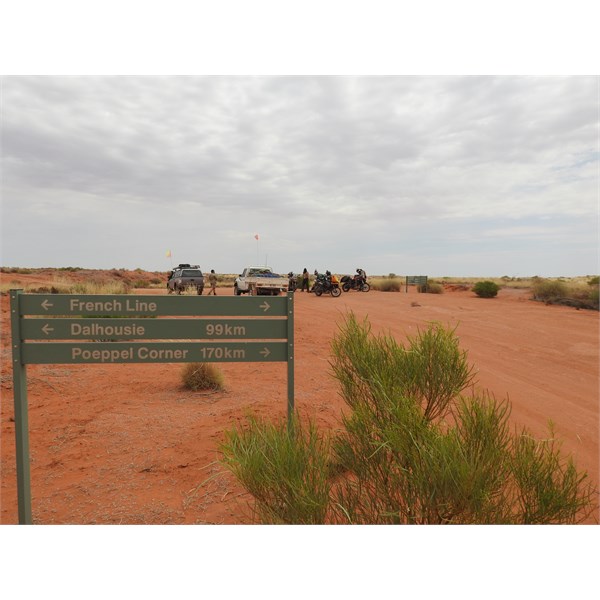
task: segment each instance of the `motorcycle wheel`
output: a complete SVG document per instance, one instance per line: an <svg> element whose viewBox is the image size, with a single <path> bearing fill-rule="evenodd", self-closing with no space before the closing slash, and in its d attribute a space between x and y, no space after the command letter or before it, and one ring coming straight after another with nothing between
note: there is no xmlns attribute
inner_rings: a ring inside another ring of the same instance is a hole
<svg viewBox="0 0 600 600"><path fill-rule="evenodd" d="M350 283L346 282L342 285L342 290L345 292L349 292L351 285L350 287Z"/></svg>
<svg viewBox="0 0 600 600"><path fill-rule="evenodd" d="M340 288L338 287L334 287L331 289L331 293L333 297L339 297L341 294L342 293Z"/></svg>
<svg viewBox="0 0 600 600"><path fill-rule="evenodd" d="M361 288L361 291L366 292L370 291L370 284L366 283L364 283Z"/></svg>

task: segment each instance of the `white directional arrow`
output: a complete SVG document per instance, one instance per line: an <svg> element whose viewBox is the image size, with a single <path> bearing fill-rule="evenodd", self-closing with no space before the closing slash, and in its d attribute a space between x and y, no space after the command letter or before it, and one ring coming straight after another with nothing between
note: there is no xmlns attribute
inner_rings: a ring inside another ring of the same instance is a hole
<svg viewBox="0 0 600 600"><path fill-rule="evenodd" d="M49 332L54 331L54 328L52 328L48 325L50 324L45 324L43 328L42 326L42 331L47 335L49 335Z"/></svg>
<svg viewBox="0 0 600 600"><path fill-rule="evenodd" d="M265 299L264 303L259 306L259 307L264 309L264 313L265 312L270 309L270 305Z"/></svg>
<svg viewBox="0 0 600 600"><path fill-rule="evenodd" d="M46 310L48 310L48 308L53 306L54 305L47 300L44 300L41 304L42 307Z"/></svg>
<svg viewBox="0 0 600 600"><path fill-rule="evenodd" d="M259 352L259 354L263 355L266 359L270 354L270 350L269 352L268 348L264 348L264 350Z"/></svg>

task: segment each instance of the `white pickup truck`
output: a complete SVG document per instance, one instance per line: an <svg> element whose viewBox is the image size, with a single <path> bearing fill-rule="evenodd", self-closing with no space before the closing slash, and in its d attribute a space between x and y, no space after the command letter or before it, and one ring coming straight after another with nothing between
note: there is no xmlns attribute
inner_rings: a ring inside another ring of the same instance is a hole
<svg viewBox="0 0 600 600"><path fill-rule="evenodd" d="M238 296L245 293L252 295L278 295L282 292L287 292L289 283L288 278L274 273L270 267L262 266L253 266L245 268L241 274L236 279L234 283L234 294Z"/></svg>

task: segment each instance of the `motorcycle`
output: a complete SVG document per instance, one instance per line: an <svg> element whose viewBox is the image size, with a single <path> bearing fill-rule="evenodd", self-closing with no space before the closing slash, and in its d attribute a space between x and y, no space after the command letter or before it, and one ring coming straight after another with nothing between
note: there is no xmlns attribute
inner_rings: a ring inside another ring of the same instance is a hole
<svg viewBox="0 0 600 600"><path fill-rule="evenodd" d="M364 292L368 292L370 289L370 285L366 282L366 278L357 275L353 277L346 275L341 278L342 288L343 291L346 292L350 291L351 289Z"/></svg>
<svg viewBox="0 0 600 600"><path fill-rule="evenodd" d="M324 274L320 274L315 270L315 282L311 290L316 296L320 296L324 293L330 293L334 297L339 297L341 294L339 283L335 277L328 271Z"/></svg>
<svg viewBox="0 0 600 600"><path fill-rule="evenodd" d="M295 292L297 289L297 278L293 272L289 272L288 275L288 291Z"/></svg>

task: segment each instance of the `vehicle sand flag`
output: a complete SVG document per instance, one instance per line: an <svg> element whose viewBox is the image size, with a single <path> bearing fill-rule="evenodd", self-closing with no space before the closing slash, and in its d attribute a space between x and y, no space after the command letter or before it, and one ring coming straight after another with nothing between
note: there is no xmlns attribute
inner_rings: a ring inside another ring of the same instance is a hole
<svg viewBox="0 0 600 600"><path fill-rule="evenodd" d="M11 290L11 315L18 505L20 524L32 524L26 366L30 364L78 364L232 362L287 362L287 407L289 424L294 410L294 316L293 293L276 297L155 296L43 294L25 294L20 290Z"/></svg>

